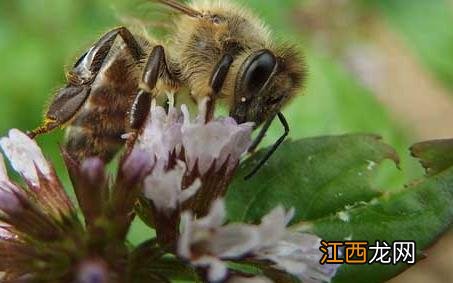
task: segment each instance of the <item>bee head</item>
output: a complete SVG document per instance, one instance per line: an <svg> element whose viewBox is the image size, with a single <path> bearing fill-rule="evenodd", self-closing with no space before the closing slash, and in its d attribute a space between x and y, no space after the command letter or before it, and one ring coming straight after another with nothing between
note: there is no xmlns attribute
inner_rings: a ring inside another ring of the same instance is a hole
<svg viewBox="0 0 453 283"><path fill-rule="evenodd" d="M291 100L297 93L305 77L303 60L293 47L289 46L285 46L278 49L274 52L268 49L262 49L254 52L247 57L240 67L236 79L234 91L234 99L230 114L238 123L249 122L255 122L257 127L266 120L279 112L281 108Z"/></svg>
<svg viewBox="0 0 453 283"><path fill-rule="evenodd" d="M190 70L189 74L193 74L193 67L203 64L209 66L215 66L222 54L230 54L235 59L224 87L224 96L230 98L231 110L229 114L239 122L255 122L257 127L267 119L278 113L283 106L295 95L302 84L304 77L304 61L293 46L283 46L275 48L268 29L261 20L248 11L228 1L193 0L188 6L174 0L158 0L183 14L178 25L175 53L179 52L184 59L183 68ZM211 72L211 68L206 68L206 72Z"/></svg>

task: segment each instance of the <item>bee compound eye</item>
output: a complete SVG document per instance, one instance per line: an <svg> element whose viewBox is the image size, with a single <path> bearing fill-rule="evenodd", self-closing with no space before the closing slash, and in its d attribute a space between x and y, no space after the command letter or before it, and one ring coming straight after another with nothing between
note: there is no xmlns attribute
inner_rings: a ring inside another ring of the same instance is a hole
<svg viewBox="0 0 453 283"><path fill-rule="evenodd" d="M268 50L263 50L251 56L254 56L249 62L243 75L243 82L248 93L258 93L270 79L274 69L277 63L277 61L273 53Z"/></svg>

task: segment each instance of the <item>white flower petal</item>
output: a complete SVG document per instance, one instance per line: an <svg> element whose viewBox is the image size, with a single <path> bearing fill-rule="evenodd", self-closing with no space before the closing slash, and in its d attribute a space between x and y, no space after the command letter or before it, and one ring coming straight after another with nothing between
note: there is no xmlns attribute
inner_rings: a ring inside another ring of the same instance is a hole
<svg viewBox="0 0 453 283"><path fill-rule="evenodd" d="M286 218L287 216L285 210L282 206L278 206L265 216L263 218L259 228L261 232L261 243L263 246L272 245L280 239L285 234L286 230Z"/></svg>
<svg viewBox="0 0 453 283"><path fill-rule="evenodd" d="M186 169L185 164L179 161L173 170L166 171L160 166L156 166L151 175L147 176L144 182L144 193L146 198L152 200L157 209L163 211L175 210L179 202L180 194L182 190L182 182Z"/></svg>
<svg viewBox="0 0 453 283"><path fill-rule="evenodd" d="M207 216L197 220L196 222L196 226L199 227L206 228L208 229L221 227L225 220L226 214L225 204L223 200L219 199L218 199L213 202L213 203Z"/></svg>
<svg viewBox="0 0 453 283"><path fill-rule="evenodd" d="M181 204L189 199L195 195L201 187L202 185L201 181L198 177L189 187L183 190L182 191L179 196L179 203L181 203Z"/></svg>
<svg viewBox="0 0 453 283"><path fill-rule="evenodd" d="M39 169L44 176L48 176L51 172L51 169L47 161L44 157L41 150L38 146L35 141L31 140L27 135L16 129L9 130L9 137L4 137L0 140L0 144L5 154L11 162L11 164L16 171L23 175L24 178L32 184L37 186L39 183L38 175L36 169Z"/></svg>
<svg viewBox="0 0 453 283"><path fill-rule="evenodd" d="M226 118L221 118L204 123L206 109L203 109L207 101L205 100L201 103L199 115L194 122L191 121L189 112L185 104L181 108L184 118L184 122L182 128L182 141L183 145L186 150L186 156L190 170L198 160L198 166L201 174L204 174L211 166L214 160L216 160L216 169L219 169L229 157L229 162L230 168L237 164L242 154L246 152L251 143L251 134L253 130L253 123L246 123L238 125L234 119L230 117Z"/></svg>
<svg viewBox="0 0 453 283"><path fill-rule="evenodd" d="M194 240L194 232L197 232L196 222L193 218L192 213L186 212L181 215L181 233L180 237L178 241L178 255L185 259L189 259L194 266L208 268L208 278L210 282L219 281L225 278L227 274L227 269L226 265L222 261L215 257L207 255L195 258L192 258L191 250L191 246Z"/></svg>
<svg viewBox="0 0 453 283"><path fill-rule="evenodd" d="M214 273L221 272L210 270L219 266L219 261L229 259L240 258L246 254L260 260L267 260L273 262L274 266L296 276L306 282L322 282L329 281L335 274L338 266L321 265L319 261L323 254L319 249L321 239L314 235L288 231L287 226L294 214L294 210L285 211L282 206L278 206L263 218L260 225L234 224L223 225L225 218L225 206L223 200L217 200L212 206L210 212L206 217L196 220L189 214L183 214L183 231L179 241L178 254L189 260L195 265L199 264L200 251L204 252L205 258L203 263L209 265L210 271ZM191 254L193 246L195 254Z"/></svg>
<svg viewBox="0 0 453 283"><path fill-rule="evenodd" d="M307 233L287 232L278 243L275 243L274 245L262 248L254 252L257 258L273 261L277 267L296 276L305 282L328 282L335 275L336 269L340 266L322 265L318 262L322 256L322 254L319 249L321 239L316 236Z"/></svg>
<svg viewBox="0 0 453 283"><path fill-rule="evenodd" d="M6 224L4 224L0 222L0 242L3 239L10 239L15 237L16 236L12 233L11 233L9 229L8 229L10 226ZM0 278L1 280L1 275Z"/></svg>
<svg viewBox="0 0 453 283"><path fill-rule="evenodd" d="M254 227L250 225L238 224L232 224L219 228L214 235L210 238L211 246L211 251L216 255L221 258L238 258L246 254L252 250L256 247L260 245L260 235L258 230Z"/></svg>
<svg viewBox="0 0 453 283"><path fill-rule="evenodd" d="M190 247L191 249L192 229L193 231L192 226L193 216L188 212L184 212L181 216L181 232L180 236L178 240L178 253L181 257L186 259L190 259L191 254Z"/></svg>
<svg viewBox="0 0 453 283"><path fill-rule="evenodd" d="M162 162L158 162L150 175L145 178L144 183L144 194L146 198L152 200L157 209L161 211L170 212L176 209L181 204L196 194L201 186L201 180L197 179L187 188L183 190L182 185L183 179L186 172L186 167L184 162L178 160L176 166L172 169L167 171L164 164Z"/></svg>
<svg viewBox="0 0 453 283"><path fill-rule="evenodd" d="M201 124L205 124L208 111L208 105L210 98L208 97L204 97L198 104L198 116L196 119L196 123Z"/></svg>
<svg viewBox="0 0 453 283"><path fill-rule="evenodd" d="M156 106L154 102L142 134L138 138L136 148L143 149L158 161L164 164L168 164L168 159L174 150L178 155L183 147L184 151L185 161L190 172L194 169L196 163L201 175L205 174L215 162L217 171L228 159L227 170L230 171L238 164L240 158L247 150L251 143L251 135L253 128L253 123L246 123L238 125L233 118L223 118L210 121L205 124L204 117L205 107L200 106L199 116L195 119L191 119L189 111L186 105L182 105L180 111L175 108L170 108L167 115L163 107Z"/></svg>
<svg viewBox="0 0 453 283"><path fill-rule="evenodd" d="M138 137L137 147L148 152L151 156L155 156L160 162L165 163L168 161L169 155L173 150L179 150L181 143L181 129L182 123L179 122L179 116L178 111L174 108L170 108L168 115L162 107L154 106L151 110L142 134Z"/></svg>
<svg viewBox="0 0 453 283"><path fill-rule="evenodd" d="M197 160L199 168L201 174L204 174L211 166L214 160L216 161L217 170L223 165L228 158L230 158L230 164L236 165L241 155L247 150L251 143L251 137L252 127L245 125L235 125L228 122L226 123L221 120L215 120L204 124L191 124L182 126L182 139L183 145L186 150L186 157L190 168L192 168Z"/></svg>
<svg viewBox="0 0 453 283"><path fill-rule="evenodd" d="M227 275L228 270L226 264L222 261L216 258L217 257L207 256L204 256L200 258L192 263L196 266L203 267L207 267L208 269L208 281L211 282L218 282L224 279Z"/></svg>

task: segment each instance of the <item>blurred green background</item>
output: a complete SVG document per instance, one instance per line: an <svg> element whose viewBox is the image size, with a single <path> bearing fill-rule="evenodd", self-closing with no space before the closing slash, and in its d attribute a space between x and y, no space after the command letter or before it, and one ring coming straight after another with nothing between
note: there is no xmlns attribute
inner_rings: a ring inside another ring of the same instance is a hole
<svg viewBox="0 0 453 283"><path fill-rule="evenodd" d="M288 41L298 45L305 55L309 76L303 93L285 111L292 129L291 138L359 132L368 132L382 135L385 141L395 147L401 156L403 170L399 171L390 163L384 165L377 179L378 184L389 189L396 189L409 180L423 174L416 162L410 158L407 149L413 143L420 140L453 137L453 0L248 0L243 3L265 19L274 32L277 41ZM122 11L121 0L0 0L0 135L4 136L9 128L32 129L40 123L45 106L55 89L64 84L64 72L84 50L108 29L121 24L119 17L128 16L128 11ZM62 140L62 130L39 138L46 155L62 169L62 161L56 145ZM440 273L432 268L440 268L438 263L428 264L427 271L420 272L418 279L432 273L431 283ZM277 125L271 129L267 143L280 134L281 128ZM137 229L131 237L133 241L143 238L143 230ZM439 278L453 278L450 270ZM130 8L138 0L124 1ZM137 6L130 10L137 11L147 6ZM452 241L448 240L451 261ZM63 175L66 185L68 179Z"/></svg>

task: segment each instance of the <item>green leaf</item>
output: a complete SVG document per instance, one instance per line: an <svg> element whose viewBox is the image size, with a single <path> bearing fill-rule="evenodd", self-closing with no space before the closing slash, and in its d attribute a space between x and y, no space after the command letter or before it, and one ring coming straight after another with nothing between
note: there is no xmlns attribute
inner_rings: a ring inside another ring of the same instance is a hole
<svg viewBox="0 0 453 283"><path fill-rule="evenodd" d="M422 250L429 246L444 232L451 226L453 219L453 167L450 168L415 185L409 186L400 192L387 194L363 206L344 211L342 215L347 217L338 217L339 213L310 223L304 223L305 228L310 226L309 230L327 240L342 240L346 238L354 240L363 240L373 243L378 240L390 242L398 240L403 241L415 241L419 257ZM371 265L343 265L333 282L382 282L396 275L409 266L405 265L386 265L375 264Z"/></svg>
<svg viewBox="0 0 453 283"><path fill-rule="evenodd" d="M453 166L453 139L448 139L444 140L440 140L428 141L415 144L411 148L411 152L414 157L418 158L423 166L426 170L428 175L433 175L438 173L452 166Z"/></svg>
<svg viewBox="0 0 453 283"><path fill-rule="evenodd" d="M230 220L253 222L259 222L262 216L269 212L274 207L281 204L288 208L292 207L296 208L296 215L293 221L316 219L336 212L359 202L368 201L380 195L380 191L371 184L370 177L376 165L386 159L391 159L398 163L398 156L392 148L381 142L376 135L352 135L336 136L313 138L285 143L271 158L269 162L250 180L244 181L243 176L250 172L256 163L262 156L266 150L262 150L244 162L239 169L239 173L229 190L227 196L227 203Z"/></svg>
<svg viewBox="0 0 453 283"><path fill-rule="evenodd" d="M412 151L431 171L429 177L415 182L401 190L382 193L373 186L369 178L371 171L367 169L387 158L398 160L394 151L374 136L358 135L314 138L284 144L265 168L249 182L236 179L226 199L231 219L236 220L256 222L269 210L280 202L287 207L296 207L296 219L301 223L291 226L294 230L313 233L326 240L342 241L347 240L367 241L373 244L377 241L415 241L418 257L422 256L422 251L429 246L450 227L453 221L453 169L451 141L431 141L418 144L412 147ZM374 265L342 265L333 282L382 282L393 277L407 268L405 264L389 265L372 264ZM241 174L245 174L262 153L260 153L245 162L240 168Z"/></svg>

